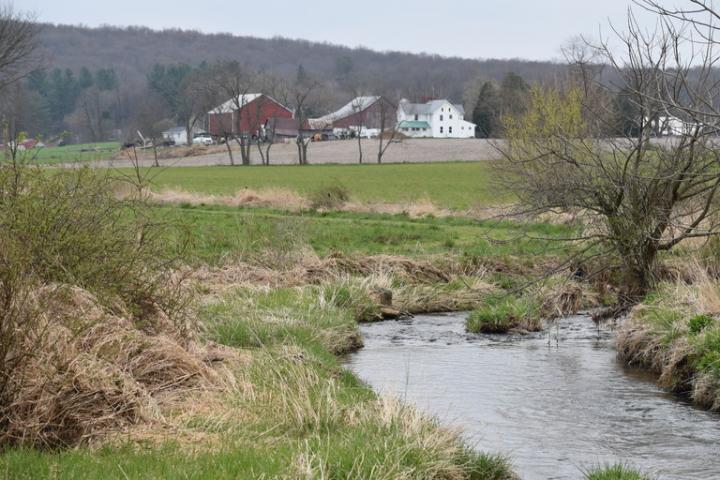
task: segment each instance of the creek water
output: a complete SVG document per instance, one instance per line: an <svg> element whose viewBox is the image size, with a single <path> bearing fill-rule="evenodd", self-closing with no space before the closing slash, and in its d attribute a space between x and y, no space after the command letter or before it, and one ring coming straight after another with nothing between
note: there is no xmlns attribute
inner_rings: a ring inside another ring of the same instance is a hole
<svg viewBox="0 0 720 480"><path fill-rule="evenodd" d="M467 334L464 327L465 314L417 316L412 320L366 324L361 327L366 346L348 359L349 368L378 392L396 395L437 417L444 423L461 427L469 443L480 450L507 454L522 479L576 479L593 466L619 462L634 466L657 479L720 479L720 416L696 408L657 387L653 377L640 371L626 368L617 360L612 330L598 328L587 315L563 318L548 332L523 336Z"/></svg>

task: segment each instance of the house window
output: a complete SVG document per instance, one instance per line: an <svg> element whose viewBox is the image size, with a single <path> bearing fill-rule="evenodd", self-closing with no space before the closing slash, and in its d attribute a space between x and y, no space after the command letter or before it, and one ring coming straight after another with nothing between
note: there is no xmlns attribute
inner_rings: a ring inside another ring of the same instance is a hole
<svg viewBox="0 0 720 480"><path fill-rule="evenodd" d="M451 125L449 128L449 133L452 134L453 132L453 128Z"/></svg>
<svg viewBox="0 0 720 480"><path fill-rule="evenodd" d="M415 114L414 119L416 121L420 120L419 119L419 115L417 114Z"/></svg>
<svg viewBox="0 0 720 480"><path fill-rule="evenodd" d="M440 115L440 121L443 121L444 120L444 116L442 115Z"/></svg>
<svg viewBox="0 0 720 480"><path fill-rule="evenodd" d="M441 134L444 133L444 127L442 126L440 126L440 132Z"/></svg>
<svg viewBox="0 0 720 480"><path fill-rule="evenodd" d="M449 115L449 119L453 120L451 119L453 119L453 115L451 114Z"/></svg>

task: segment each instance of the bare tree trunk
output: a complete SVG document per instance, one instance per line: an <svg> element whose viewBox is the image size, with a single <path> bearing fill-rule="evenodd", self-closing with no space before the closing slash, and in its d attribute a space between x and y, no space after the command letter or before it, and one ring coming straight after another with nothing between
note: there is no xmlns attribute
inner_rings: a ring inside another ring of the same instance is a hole
<svg viewBox="0 0 720 480"><path fill-rule="evenodd" d="M357 131L358 141L359 159L359 163L362 164L363 162L362 140L361 131L362 127L360 125L358 132Z"/></svg>
<svg viewBox="0 0 720 480"><path fill-rule="evenodd" d="M298 150L298 157L300 165L307 165L308 163L307 156L307 152L309 141L304 140L300 134L296 141L297 146Z"/></svg>
<svg viewBox="0 0 720 480"><path fill-rule="evenodd" d="M303 145L304 141L301 135L303 134L298 134L298 136L296 139L296 143L298 151L298 159L299 165L304 165L304 161L302 143Z"/></svg>
<svg viewBox="0 0 720 480"><path fill-rule="evenodd" d="M192 146L192 140L193 142L192 135L192 125L188 121L185 126L186 132L186 145L188 146Z"/></svg>
<svg viewBox="0 0 720 480"><path fill-rule="evenodd" d="M262 165L267 165L266 160L265 152L263 149L259 137L258 140L256 144L258 152L260 156Z"/></svg>
<svg viewBox="0 0 720 480"><path fill-rule="evenodd" d="M248 166L251 162L251 144L241 133L240 136L236 136L235 139L239 146L240 146L241 162L243 166Z"/></svg>
<svg viewBox="0 0 720 480"><path fill-rule="evenodd" d="M159 162L158 158L156 140L154 139L152 139L153 144L154 164L155 167L159 167Z"/></svg>
<svg viewBox="0 0 720 480"><path fill-rule="evenodd" d="M228 153L231 167L235 165L234 158L231 145L230 142L229 136L226 134L224 134L224 140Z"/></svg>
<svg viewBox="0 0 720 480"><path fill-rule="evenodd" d="M273 144L272 142L269 142L266 147L265 152L265 157L266 165L270 165L270 151Z"/></svg>
<svg viewBox="0 0 720 480"><path fill-rule="evenodd" d="M382 127L381 130L379 137L379 147L377 157L377 163L380 164L382 163L383 150L383 146L384 134Z"/></svg>

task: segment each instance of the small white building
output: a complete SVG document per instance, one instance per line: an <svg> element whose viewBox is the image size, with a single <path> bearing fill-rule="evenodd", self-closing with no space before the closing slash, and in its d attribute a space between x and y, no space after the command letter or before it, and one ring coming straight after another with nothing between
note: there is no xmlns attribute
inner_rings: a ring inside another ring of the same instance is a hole
<svg viewBox="0 0 720 480"><path fill-rule="evenodd" d="M170 129L169 129L162 132L162 136L164 140L174 142L175 145L183 145L187 144L187 130L183 127L175 127Z"/></svg>
<svg viewBox="0 0 720 480"><path fill-rule="evenodd" d="M646 117L645 121L650 123L651 127L661 136L677 136L690 135L699 126L695 123L691 122L686 122L679 118L674 116L660 116L655 120L650 121Z"/></svg>
<svg viewBox="0 0 720 480"><path fill-rule="evenodd" d="M397 115L397 130L405 136L417 138L474 138L476 125L464 119L465 113L463 106L454 104L446 100L434 100L423 104L411 103L403 98L399 105Z"/></svg>

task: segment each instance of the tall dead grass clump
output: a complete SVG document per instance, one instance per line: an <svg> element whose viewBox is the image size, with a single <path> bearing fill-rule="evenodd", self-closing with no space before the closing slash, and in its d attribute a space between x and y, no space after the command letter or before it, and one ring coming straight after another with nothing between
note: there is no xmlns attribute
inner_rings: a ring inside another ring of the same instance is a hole
<svg viewBox="0 0 720 480"><path fill-rule="evenodd" d="M213 377L193 339L194 328L186 309L190 298L182 286L182 279L172 272L179 259L179 245L173 244L169 226L150 218L141 195L123 202L116 199L112 189L113 179L89 169L76 169L50 173L11 162L0 167L0 376L0 445L17 444L47 447L64 447L103 436L109 429L157 417L157 399L175 388L203 385Z"/></svg>

